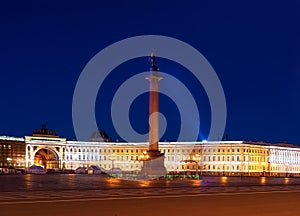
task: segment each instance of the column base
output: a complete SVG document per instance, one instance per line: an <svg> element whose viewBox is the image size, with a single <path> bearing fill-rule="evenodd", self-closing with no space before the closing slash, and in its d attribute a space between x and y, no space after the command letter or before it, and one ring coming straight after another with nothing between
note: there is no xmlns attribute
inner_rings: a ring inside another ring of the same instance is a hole
<svg viewBox="0 0 300 216"><path fill-rule="evenodd" d="M159 150L148 150L147 153L149 156L149 158L147 160L143 161L143 166L141 172L141 176L147 179L154 179L158 178L167 174L167 171L164 165L164 161L165 157L163 152L162 154Z"/></svg>

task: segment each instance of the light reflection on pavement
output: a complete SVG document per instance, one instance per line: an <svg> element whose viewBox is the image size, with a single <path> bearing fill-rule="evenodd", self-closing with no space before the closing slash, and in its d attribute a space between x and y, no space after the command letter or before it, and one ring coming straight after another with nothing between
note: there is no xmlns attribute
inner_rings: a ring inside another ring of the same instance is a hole
<svg viewBox="0 0 300 216"><path fill-rule="evenodd" d="M59 175L4 175L0 176L0 202L16 201L17 200L42 200L96 198L127 197L146 196L174 195L191 194L189 195L200 194L231 193L245 193L279 191L300 191L300 178L279 178L257 177L204 177L199 180L186 179L166 180L148 180L130 181L98 175L77 175L73 174L67 175L63 174Z"/></svg>

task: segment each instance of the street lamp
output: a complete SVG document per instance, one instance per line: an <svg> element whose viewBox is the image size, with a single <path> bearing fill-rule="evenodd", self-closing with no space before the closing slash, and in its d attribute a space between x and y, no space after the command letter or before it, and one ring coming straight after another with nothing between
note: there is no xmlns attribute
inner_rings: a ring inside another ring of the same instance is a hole
<svg viewBox="0 0 300 216"><path fill-rule="evenodd" d="M9 165L7 166L11 166L11 164L12 158L8 157L5 159L7 160Z"/></svg>
<svg viewBox="0 0 300 216"><path fill-rule="evenodd" d="M112 170L111 168L112 172L113 173L111 173L113 177L114 168L114 164L115 156L116 155L112 154L109 159L112 161Z"/></svg>
<svg viewBox="0 0 300 216"><path fill-rule="evenodd" d="M288 163L285 164L286 172L286 177L290 177L288 176L289 170Z"/></svg>
<svg viewBox="0 0 300 216"><path fill-rule="evenodd" d="M200 160L201 162L201 155L200 154L196 154L195 156L197 164L197 170L196 175L199 176L199 167L200 169L200 174L202 177L202 173L201 164L199 165Z"/></svg>

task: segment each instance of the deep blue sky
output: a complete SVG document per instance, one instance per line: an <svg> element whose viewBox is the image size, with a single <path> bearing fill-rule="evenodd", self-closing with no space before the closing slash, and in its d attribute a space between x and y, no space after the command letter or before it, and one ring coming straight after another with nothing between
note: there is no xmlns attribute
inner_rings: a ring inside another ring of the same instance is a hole
<svg viewBox="0 0 300 216"><path fill-rule="evenodd" d="M78 78L83 68L94 55L108 45L128 37L147 34L165 35L185 41L200 51L212 65L220 78L226 95L228 114L226 131L229 135L229 139L260 140L275 142L284 141L299 144L300 100L300 1L178 1L174 0L161 2L151 1L121 2L105 1L60 1L48 3L40 3L43 1L9 1L0 3L0 57L1 73L0 96L1 100L0 111L0 134L20 136L31 134L33 130L40 127L42 123L47 122L49 128L55 129L63 137L74 138L71 113L73 92ZM199 137L205 138L210 125L209 106L205 93L202 89L196 96L201 107L203 123ZM101 127L114 139L118 138L110 123L105 110L97 103L97 119L105 119ZM149 66L145 58L129 62L120 67L133 73L147 70ZM181 67L172 62L160 59L157 63L161 70L179 75ZM131 114L134 127L142 132L147 130L146 114L138 113L138 118ZM174 123L174 128L169 129L164 139L176 139L178 128ZM162 96L162 112L173 106L172 101ZM142 110L138 105L146 101L147 95L137 100L133 109ZM191 88L202 88L193 83ZM117 69L112 78L118 77ZM189 77L183 76L187 83ZM175 115L177 111L174 109L171 113ZM171 119L176 122L176 116Z"/></svg>

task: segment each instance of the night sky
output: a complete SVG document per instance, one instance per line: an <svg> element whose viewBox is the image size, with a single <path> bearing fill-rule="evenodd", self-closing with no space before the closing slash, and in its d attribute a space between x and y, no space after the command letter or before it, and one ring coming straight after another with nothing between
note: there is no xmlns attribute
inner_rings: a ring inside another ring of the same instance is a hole
<svg viewBox="0 0 300 216"><path fill-rule="evenodd" d="M61 137L75 138L72 121L72 99L75 86L80 73L91 58L104 48L115 42L130 37L149 34L173 37L192 45L204 55L214 68L223 86L227 103L227 123L225 132L231 140L246 140L276 142L285 141L291 143L300 144L299 132L300 110L300 1L175 1L118 1L52 1L48 3L30 1L9 1L0 3L0 55L1 73L0 96L1 100L0 113L0 135L27 136L46 122L48 127L57 131ZM165 59L158 59L157 63L160 69L179 78L189 86L201 111L201 129L198 140L205 139L210 128L210 109L206 94L199 83L191 82L192 78L182 66ZM99 127L107 132L114 140L119 138L111 123L109 106L115 87L106 83L98 95L96 106ZM117 84L132 75L148 70L149 64L146 57L129 61L116 68L107 79ZM148 127L147 118L147 107L148 95L144 94L137 98L130 113L131 121L135 129L140 132L146 132ZM168 96L161 95L160 109L172 123L163 137L164 140L176 140L178 133L178 111ZM121 71L128 71L122 75Z"/></svg>

